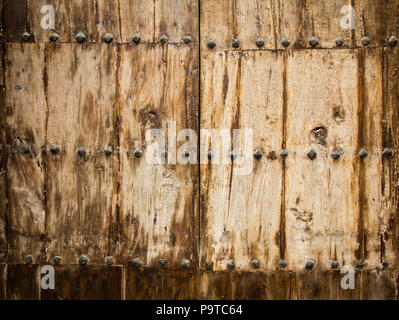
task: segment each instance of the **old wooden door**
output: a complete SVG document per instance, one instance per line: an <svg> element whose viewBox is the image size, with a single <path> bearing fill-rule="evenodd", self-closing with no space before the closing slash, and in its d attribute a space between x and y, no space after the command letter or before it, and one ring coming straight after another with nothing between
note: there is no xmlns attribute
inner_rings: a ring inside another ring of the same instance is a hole
<svg viewBox="0 0 399 320"><path fill-rule="evenodd" d="M398 22L399 1L347 0L116 0L1 0L2 61L0 65L1 105L0 242L0 298L5 299L339 299L395 299L398 295L398 101ZM42 288L40 281L42 266L54 266L56 284L54 289ZM154 134L166 143L155 164L147 158ZM343 288L340 280L354 270L355 288Z"/></svg>

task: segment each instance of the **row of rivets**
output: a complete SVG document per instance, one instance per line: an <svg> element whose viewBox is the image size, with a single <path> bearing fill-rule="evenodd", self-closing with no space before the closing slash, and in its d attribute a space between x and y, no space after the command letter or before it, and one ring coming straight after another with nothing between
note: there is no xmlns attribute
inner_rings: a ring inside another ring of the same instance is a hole
<svg viewBox="0 0 399 320"><path fill-rule="evenodd" d="M315 47L319 44L319 40L315 37L311 37L309 40L309 44L313 47ZM392 36L388 41L389 44L393 47L397 45L399 40L394 36ZM285 38L283 38L281 42L282 46L286 48L290 46L291 43L289 39ZM342 37L338 37L335 41L336 45L340 47L344 44L344 40ZM261 39L255 40L255 44L260 48L264 46L265 42L264 40L260 38ZM362 43L364 46L368 46L371 42L371 40L367 37L365 37L361 39ZM216 46L216 42L212 39L210 40L209 40L207 44L210 49L212 49ZM240 43L238 39L233 39L232 42L232 47L237 48L238 48Z"/></svg>

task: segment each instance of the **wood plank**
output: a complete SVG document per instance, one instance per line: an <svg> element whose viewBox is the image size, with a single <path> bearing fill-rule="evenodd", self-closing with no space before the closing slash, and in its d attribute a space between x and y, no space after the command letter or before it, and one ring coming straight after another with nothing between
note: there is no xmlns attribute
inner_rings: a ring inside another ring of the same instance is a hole
<svg viewBox="0 0 399 320"><path fill-rule="evenodd" d="M180 266L183 259L190 260L193 265L197 262L197 235L198 217L197 210L198 171L196 165L174 164L169 163L173 153L169 151L167 159L168 164L152 164L147 162L145 154L140 158L134 157L134 150L139 149L146 151L150 143L145 140L146 129L161 129L166 131L167 121L175 121L177 131L187 128L195 131L197 127L198 99L198 51L190 46L172 46L162 47L149 45L137 46L121 47L121 63L119 73L121 130L120 134L121 156L120 210L121 232L121 241L116 248L121 260L139 257L147 265L156 265L159 259L167 259L167 267ZM193 152L190 157L195 161L196 156ZM176 142L171 138L170 143ZM129 61L136 61L132 65Z"/></svg>
<svg viewBox="0 0 399 320"><path fill-rule="evenodd" d="M42 243L45 222L44 161L42 154L42 149L45 143L46 112L45 85L43 80L44 64L44 46L35 44L10 44L6 45L6 98L7 118L6 141L9 152L7 175L8 201L8 239L9 243L8 262L13 263L23 263L26 255L32 255L35 262L38 262L41 257Z"/></svg>
<svg viewBox="0 0 399 320"><path fill-rule="evenodd" d="M233 52L213 52L203 54L201 64L201 129L227 129L229 138L233 129L249 129L253 131L253 150L237 150L237 153L244 152L242 160L237 159L233 166L225 161L232 146L231 142L226 142L227 150L223 146L223 141L213 140L211 145L206 141L204 155L210 147L215 154L215 159L220 156L220 162L201 165L201 264L212 262L215 270L224 270L229 260L234 260L236 267L242 270L252 269L251 260L259 260L261 269L274 269L280 257L280 244L277 240L280 227L280 218L282 186L282 162L278 156L282 146L283 126L283 54L270 52L249 52L245 53ZM262 159L255 160L252 154L256 149L263 153Z"/></svg>
<svg viewBox="0 0 399 320"><path fill-rule="evenodd" d="M17 42L21 41L21 36L25 31L29 31L26 18L27 10L26 4L26 0L3 0L4 12L4 21L5 39L9 42L13 41Z"/></svg>
<svg viewBox="0 0 399 320"><path fill-rule="evenodd" d="M358 161L357 138L358 121L357 60L353 52L345 50L338 51L298 51L288 55L287 68L288 106L287 121L287 147L290 153L287 159L285 216L286 220L287 257L289 268L302 269L308 260L313 261L317 268L330 268L332 259L338 261L341 266L347 264L354 265L357 246L357 220L359 216L358 199L359 194L356 169ZM318 153L315 160L308 159L307 152L313 148ZM335 149L341 150L342 156L337 160L333 160L331 154Z"/></svg>
<svg viewBox="0 0 399 320"><path fill-rule="evenodd" d="M7 269L7 265L2 263L0 263L0 300L5 300L6 298L6 287Z"/></svg>
<svg viewBox="0 0 399 320"><path fill-rule="evenodd" d="M39 274L38 265L26 264L7 264L7 287L6 298L9 300L38 300L40 297L40 280Z"/></svg>
<svg viewBox="0 0 399 320"><path fill-rule="evenodd" d="M51 261L56 256L61 256L62 263L73 264L78 263L79 255L85 255L91 263L104 263L106 257L110 252L110 242L118 241L116 218L116 199L118 184L118 131L116 126L117 112L117 79L118 47L106 44L94 45L56 44L47 47L46 55L47 95L49 113L48 117L46 154L48 165L47 171L46 259ZM49 152L51 145L59 146L60 150L56 155ZM83 157L76 151L83 147L86 153ZM107 156L104 151L108 147L111 151L111 155Z"/></svg>

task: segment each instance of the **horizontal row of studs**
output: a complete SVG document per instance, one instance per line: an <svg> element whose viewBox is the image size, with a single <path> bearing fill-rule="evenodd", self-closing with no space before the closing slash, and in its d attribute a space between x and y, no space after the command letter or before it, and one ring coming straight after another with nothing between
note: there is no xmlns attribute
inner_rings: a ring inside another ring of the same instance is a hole
<svg viewBox="0 0 399 320"><path fill-rule="evenodd" d="M227 262L226 268L229 270L234 270L236 266L234 260L231 260ZM313 270L315 263L312 261L308 260L305 265L304 268L308 270ZM85 255L81 255L78 260L79 264L85 265L89 262ZM278 268L284 269L284 268L288 267L288 263L284 260L281 259L277 264ZM140 259L137 258L129 262L137 267L141 267L143 264ZM105 258L105 263L108 265L113 265L115 262L113 256L109 256ZM167 268L167 260L163 259L158 260L158 266L161 268ZM61 256L55 256L53 259L53 263L56 265L60 265L62 260ZM181 263L181 268L190 268L190 261L185 259ZM251 264L254 269L260 268L260 262L257 260L252 260ZM25 263L29 264L33 263L33 256L28 254L25 258ZM205 265L205 269L209 271L213 270L213 263L208 261ZM358 269L362 269L365 267L365 263L361 261L357 262L355 267ZM338 269L339 265L338 261L331 261L331 269ZM388 268L389 264L387 261L383 261L381 264L383 268ZM5 257L4 255L0 255L0 262L4 261Z"/></svg>

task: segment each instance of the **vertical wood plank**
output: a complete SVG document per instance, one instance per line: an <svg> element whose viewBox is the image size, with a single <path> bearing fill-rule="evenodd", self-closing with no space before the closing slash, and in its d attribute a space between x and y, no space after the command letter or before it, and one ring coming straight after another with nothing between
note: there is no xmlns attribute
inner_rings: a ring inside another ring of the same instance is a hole
<svg viewBox="0 0 399 320"><path fill-rule="evenodd" d="M5 39L9 42L13 41L17 42L21 41L21 37L24 32L28 31L27 26L26 14L27 14L26 0L3 0L4 12L4 21Z"/></svg>
<svg viewBox="0 0 399 320"><path fill-rule="evenodd" d="M7 264L7 287L6 298L9 300L38 300L40 296L40 286L38 265L26 264Z"/></svg>
<svg viewBox="0 0 399 320"><path fill-rule="evenodd" d="M47 209L46 224L47 250L46 259L49 260L61 255L62 263L76 264L80 255L84 255L89 259L89 263L104 263L106 256L110 254L110 241L118 241L114 230L116 222L116 205L118 170L118 131L116 127L117 107L117 62L118 50L117 46L104 44L96 45L56 44L47 47L46 55L47 71L47 97L49 110L47 131L48 143L46 150L48 166L47 181ZM52 154L49 150L52 145L60 147L59 154ZM85 155L78 155L78 148L84 148ZM111 154L107 156L104 149L109 148Z"/></svg>

